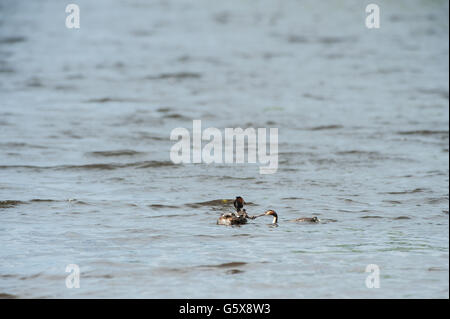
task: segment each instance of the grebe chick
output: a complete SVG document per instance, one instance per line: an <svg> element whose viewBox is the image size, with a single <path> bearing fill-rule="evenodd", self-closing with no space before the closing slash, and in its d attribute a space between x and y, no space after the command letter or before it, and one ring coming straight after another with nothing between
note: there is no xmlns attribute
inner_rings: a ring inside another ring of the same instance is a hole
<svg viewBox="0 0 450 319"><path fill-rule="evenodd" d="M236 212L230 213L225 213L221 215L217 221L218 226L219 225L240 225L245 224L247 223L247 219L254 219L257 217L255 216L249 216L246 211L246 209L243 209L244 204L246 204L243 198L239 196L238 195L234 201L234 207L236 208Z"/></svg>
<svg viewBox="0 0 450 319"><path fill-rule="evenodd" d="M296 222L304 222L315 223L319 223L320 221L321 220L317 217L315 216L311 218L307 217L299 218L291 221Z"/></svg>
<svg viewBox="0 0 450 319"><path fill-rule="evenodd" d="M233 225L239 225L246 224L247 222L247 218L248 216L244 209L243 214L237 215L234 213L228 213L221 215L217 221L217 225L224 225L228 226Z"/></svg>

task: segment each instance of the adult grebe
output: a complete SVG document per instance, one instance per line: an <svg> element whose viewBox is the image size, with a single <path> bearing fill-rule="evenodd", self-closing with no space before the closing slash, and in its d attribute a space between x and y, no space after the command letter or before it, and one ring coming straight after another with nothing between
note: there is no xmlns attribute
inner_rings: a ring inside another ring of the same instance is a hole
<svg viewBox="0 0 450 319"><path fill-rule="evenodd" d="M239 196L238 195L234 201L234 207L235 207L237 212L240 212L241 210L244 206L244 204L246 204L243 198Z"/></svg>
<svg viewBox="0 0 450 319"><path fill-rule="evenodd" d="M258 217L265 216L273 216L273 219L272 224L277 225L278 220L278 216L276 212L273 210L267 210L265 213L258 215L250 217L247 217L253 219L254 219ZM314 216L314 217L311 218L307 217L300 218L293 220L290 221L292 222L300 222L319 223L321 220L319 218Z"/></svg>
<svg viewBox="0 0 450 319"><path fill-rule="evenodd" d="M278 216L276 212L273 210L267 210L266 212L260 215L255 216L252 218L256 218L262 216L273 216L273 219L272 224L277 224L278 220Z"/></svg>
<svg viewBox="0 0 450 319"><path fill-rule="evenodd" d="M317 217L315 216L311 218L308 217L298 218L290 221L295 222L302 222L315 223L319 223L320 221L321 220Z"/></svg>

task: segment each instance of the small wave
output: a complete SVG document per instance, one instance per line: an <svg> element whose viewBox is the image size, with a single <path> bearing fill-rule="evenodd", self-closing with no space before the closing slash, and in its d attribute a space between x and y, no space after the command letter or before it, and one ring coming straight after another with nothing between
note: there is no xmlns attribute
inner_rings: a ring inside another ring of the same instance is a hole
<svg viewBox="0 0 450 319"><path fill-rule="evenodd" d="M143 102L142 100L127 98L116 98L108 97L105 97L101 98L95 98L86 100L85 103L109 103L113 102L122 103L130 102L135 103Z"/></svg>
<svg viewBox="0 0 450 319"><path fill-rule="evenodd" d="M203 76L199 73L189 72L180 72L176 73L162 73L158 75L150 76L145 77L145 79L150 80L156 80L175 79L179 80L188 79L195 79L200 78Z"/></svg>
<svg viewBox="0 0 450 319"><path fill-rule="evenodd" d="M218 238L218 236L209 235L203 234L196 234L198 235L194 235L194 237L204 238L215 239L213 238Z"/></svg>
<svg viewBox="0 0 450 319"><path fill-rule="evenodd" d="M342 129L343 127L342 125L334 124L332 125L327 125L312 127L306 130L314 131L316 131L329 130Z"/></svg>
<svg viewBox="0 0 450 319"><path fill-rule="evenodd" d="M316 100L319 101L323 101L328 99L324 96L315 94L306 93L302 95L304 96L303 97L310 99Z"/></svg>
<svg viewBox="0 0 450 319"><path fill-rule="evenodd" d="M22 201L12 200L2 200L4 201L0 201L0 208L10 208L23 204L25 204L26 203Z"/></svg>
<svg viewBox="0 0 450 319"><path fill-rule="evenodd" d="M136 168L151 168L160 167L171 166L175 166L177 165L172 162L168 161L145 161L147 162L140 163L136 165Z"/></svg>
<svg viewBox="0 0 450 319"><path fill-rule="evenodd" d="M226 273L228 275L232 275L242 273L246 272L245 271L237 269L229 269L231 270L227 270Z"/></svg>
<svg viewBox="0 0 450 319"><path fill-rule="evenodd" d="M156 136L148 133L149 132L138 132L135 134L137 134L139 139L146 139L158 141L167 141L167 138L165 137Z"/></svg>
<svg viewBox="0 0 450 319"><path fill-rule="evenodd" d="M320 222L320 224L324 224L338 222L338 220L334 219L321 219Z"/></svg>
<svg viewBox="0 0 450 319"><path fill-rule="evenodd" d="M196 214L170 214L168 215L158 215L148 216L145 218L165 218L182 217L190 217L198 215Z"/></svg>
<svg viewBox="0 0 450 319"><path fill-rule="evenodd" d="M215 57L207 57L209 56L201 57L194 57L187 55L181 55L183 56L179 56L176 60L178 62L184 63L195 62L202 62L211 64L216 65L225 65L225 63Z"/></svg>
<svg viewBox="0 0 450 319"><path fill-rule="evenodd" d="M32 78L26 82L26 86L33 88L37 88L44 87L44 85L41 80L42 79L36 78Z"/></svg>
<svg viewBox="0 0 450 319"><path fill-rule="evenodd" d="M402 203L401 201L393 200L384 200L381 202L392 204L402 204Z"/></svg>
<svg viewBox="0 0 450 319"><path fill-rule="evenodd" d="M200 267L204 267L221 268L230 268L243 266L247 264L246 262L228 262L230 263L225 263L214 265L208 265L198 266Z"/></svg>
<svg viewBox="0 0 450 319"><path fill-rule="evenodd" d="M170 113L172 114L167 114L162 117L162 118L169 119L177 119L188 120L192 120L188 117L177 113Z"/></svg>
<svg viewBox="0 0 450 319"><path fill-rule="evenodd" d="M197 270L203 271L217 269L223 269L234 268L234 272L236 273L237 267L241 267L247 264L244 262L229 262L231 263L227 263L215 265L202 265L187 267L169 268L171 267L161 267L156 270L157 272L172 273L178 273L182 274L194 271L199 271Z"/></svg>
<svg viewBox="0 0 450 319"><path fill-rule="evenodd" d="M190 203L184 204L188 207L195 208L203 207L218 206L222 207L227 206L233 203L233 200L221 199L217 199L217 200L206 201L204 202Z"/></svg>
<svg viewBox="0 0 450 319"><path fill-rule="evenodd" d="M318 42L324 44L334 44L351 42L355 42L357 39L356 37L344 36L324 36L318 38Z"/></svg>
<svg viewBox="0 0 450 319"><path fill-rule="evenodd" d="M56 85L55 87L54 85L54 90L63 91L73 91L77 89L77 87L72 85Z"/></svg>
<svg viewBox="0 0 450 319"><path fill-rule="evenodd" d="M182 267L178 268L163 267L159 267L154 270L155 273L170 274L176 273L177 274L183 274L188 272L192 269Z"/></svg>
<svg viewBox="0 0 450 319"><path fill-rule="evenodd" d="M83 201L75 199L69 199L67 200L66 201L72 204L83 205L91 205Z"/></svg>
<svg viewBox="0 0 450 319"><path fill-rule="evenodd" d="M421 188L417 188L412 190L399 191L387 192L381 194L385 194L396 195L411 194L416 193L423 192L426 190Z"/></svg>
<svg viewBox="0 0 450 319"><path fill-rule="evenodd" d="M255 178L253 177L240 177L230 176L224 175L226 176L219 176L217 177L221 179L222 180L255 180Z"/></svg>
<svg viewBox="0 0 450 319"><path fill-rule="evenodd" d="M12 36L14 37L10 37L0 38L0 43L3 44L13 44L22 42L26 41L26 38L22 36Z"/></svg>
<svg viewBox="0 0 450 319"><path fill-rule="evenodd" d="M78 165L68 165L46 166L20 165L1 165L0 169L20 169L49 170L111 170L123 168L132 168L134 167L138 169L151 168L170 166L176 166L175 164L169 161L140 161L142 162L122 163L98 163Z"/></svg>
<svg viewBox="0 0 450 319"><path fill-rule="evenodd" d="M253 235L249 234L241 233L243 234L239 233L237 234L233 234L232 237L250 237Z"/></svg>
<svg viewBox="0 0 450 319"><path fill-rule="evenodd" d="M412 219L410 217L406 216L399 216L392 219L395 220L405 220Z"/></svg>
<svg viewBox="0 0 450 319"><path fill-rule="evenodd" d="M15 73L16 71L14 69L10 68L0 67L0 73Z"/></svg>
<svg viewBox="0 0 450 319"><path fill-rule="evenodd" d="M364 204L367 204L362 202L361 202L348 198L339 198L337 199L342 200L348 203Z"/></svg>
<svg viewBox="0 0 450 319"><path fill-rule="evenodd" d="M153 31L141 29L136 29L138 30L133 30L129 33L132 35L136 37L148 37L153 35L154 33Z"/></svg>
<svg viewBox="0 0 450 319"><path fill-rule="evenodd" d="M58 202L62 202L62 200L46 199L42 199L36 198L26 201L10 200L6 200L0 201L0 208L11 208L20 205L24 205L34 203L45 203ZM70 202L74 202L87 205L86 203L80 201L74 200L69 200Z"/></svg>
<svg viewBox="0 0 450 319"><path fill-rule="evenodd" d="M338 209L338 212L349 213L355 213L356 211L349 210L345 209Z"/></svg>
<svg viewBox="0 0 450 319"><path fill-rule="evenodd" d="M443 130L412 130L410 131L401 131L397 132L397 134L402 135L417 135L421 136L440 135L444 135L448 136L449 135L449 131Z"/></svg>
<svg viewBox="0 0 450 319"><path fill-rule="evenodd" d="M338 155L366 155L371 156L375 155L379 156L380 154L379 152L373 151L352 150L351 150L347 150L349 151L339 151L335 153Z"/></svg>
<svg viewBox="0 0 450 319"><path fill-rule="evenodd" d="M421 88L417 90L422 93L427 94L437 95L447 100L449 99L449 91L446 89L441 89L437 88L431 89L425 89Z"/></svg>
<svg viewBox="0 0 450 319"><path fill-rule="evenodd" d="M374 215L365 215L367 216L363 216L359 218L366 219L373 219L371 218L376 219L380 219L385 217Z"/></svg>
<svg viewBox="0 0 450 319"><path fill-rule="evenodd" d="M40 145L24 143L20 142L9 142L7 143L0 143L0 146L8 148L30 148L43 149L47 149L48 147Z"/></svg>
<svg viewBox="0 0 450 319"><path fill-rule="evenodd" d="M94 274L83 274L83 278L87 278L110 279L114 278L114 276L110 274L102 274L104 275L98 274L100 275Z"/></svg>
<svg viewBox="0 0 450 319"><path fill-rule="evenodd" d="M24 280L34 279L40 277L41 277L45 274L41 272L40 273L32 274L33 275L22 276L18 279L23 280L26 281Z"/></svg>
<svg viewBox="0 0 450 319"><path fill-rule="evenodd" d="M85 153L88 155L90 155L100 157L109 157L128 156L132 156L144 154L146 153L126 149L124 150L104 151L96 151Z"/></svg>
<svg viewBox="0 0 450 319"><path fill-rule="evenodd" d="M70 74L65 77L68 80L81 80L85 78L86 77L82 74Z"/></svg>
<svg viewBox="0 0 450 319"><path fill-rule="evenodd" d="M84 170L112 170L118 167L118 166L122 166L124 164L109 164L97 163L99 164L95 164L75 165L65 165L53 167L58 170L67 170L65 169L72 170L79 170L77 169Z"/></svg>
<svg viewBox="0 0 450 319"><path fill-rule="evenodd" d="M314 42L327 45L345 43L358 41L356 37L346 36L323 36L319 37L316 39L308 39L307 37L300 35L289 35L286 40L290 43L299 43L303 44L310 43Z"/></svg>
<svg viewBox="0 0 450 319"><path fill-rule="evenodd" d="M384 75L398 73L405 72L406 70L402 68L395 67L391 68L387 67L387 68L380 67L373 70L365 72L359 73L362 75L367 76L365 75L378 74L382 74Z"/></svg>
<svg viewBox="0 0 450 319"><path fill-rule="evenodd" d="M180 208L177 206L170 205L156 204L151 204L153 205L148 205L148 207L155 209L162 209L169 208L169 209Z"/></svg>
<svg viewBox="0 0 450 319"><path fill-rule="evenodd" d="M305 36L297 35L290 35L287 37L287 41L290 43L307 43L310 41Z"/></svg>
<svg viewBox="0 0 450 319"><path fill-rule="evenodd" d="M17 296L12 294L4 293L0 293L0 299L15 299L19 297Z"/></svg>
<svg viewBox="0 0 450 319"><path fill-rule="evenodd" d="M449 200L448 196L444 196L444 197L431 198L427 198L425 203L432 204L447 203L448 205Z"/></svg>
<svg viewBox="0 0 450 319"><path fill-rule="evenodd" d="M231 13L227 11L223 11L213 15L213 18L216 23L221 24L225 24L229 23L231 15Z"/></svg>

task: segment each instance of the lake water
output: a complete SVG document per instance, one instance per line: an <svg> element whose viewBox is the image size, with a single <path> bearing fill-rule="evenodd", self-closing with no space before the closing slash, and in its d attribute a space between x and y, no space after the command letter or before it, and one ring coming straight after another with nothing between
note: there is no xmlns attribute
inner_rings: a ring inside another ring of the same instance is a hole
<svg viewBox="0 0 450 319"><path fill-rule="evenodd" d="M365 3L358 1L162 1L76 1L80 8L80 30L65 28L65 4L58 1L2 1L0 10L0 297L43 298L438 298L449 298L449 82L448 1L377 1L381 10L381 29L368 29L365 25ZM173 164L168 156L174 142L169 139L172 128L183 127L191 130L194 119L200 119L204 128L279 128L279 165L276 174L259 175L259 164ZM279 227L270 226L271 218L263 216L240 227L216 226L217 216L232 209L232 198L241 195L249 204L246 210L254 216L270 208L279 212ZM66 289L67 264L80 266L80 288ZM380 288L368 289L366 283L368 264L379 266ZM317 216L323 221L318 224L291 223L292 218Z"/></svg>

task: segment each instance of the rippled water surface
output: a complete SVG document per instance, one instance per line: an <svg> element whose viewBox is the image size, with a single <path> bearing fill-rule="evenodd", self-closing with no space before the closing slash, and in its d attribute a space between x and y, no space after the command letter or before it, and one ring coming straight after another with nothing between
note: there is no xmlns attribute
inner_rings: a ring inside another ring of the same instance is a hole
<svg viewBox="0 0 450 319"><path fill-rule="evenodd" d="M449 180L448 1L377 1L381 9L381 29L365 28L365 5L360 1L114 1L77 1L81 10L80 30L65 28L65 5L58 1L0 1L0 265L0 297L40 297L257 298L449 298ZM279 170L273 175L259 175L259 164L173 164L169 158L171 130L179 126L192 130L193 119L201 119L203 128L250 127L279 127ZM247 200L249 214L259 214L270 207L279 213L279 227L270 226L271 218L259 218L241 227L217 226L216 219L223 212L232 211L232 199L240 194ZM67 264L78 264L81 270L80 289L67 289L65 284ZM367 289L365 269L371 263L380 267L380 289ZM323 221L318 224L298 224L288 220L316 215Z"/></svg>

